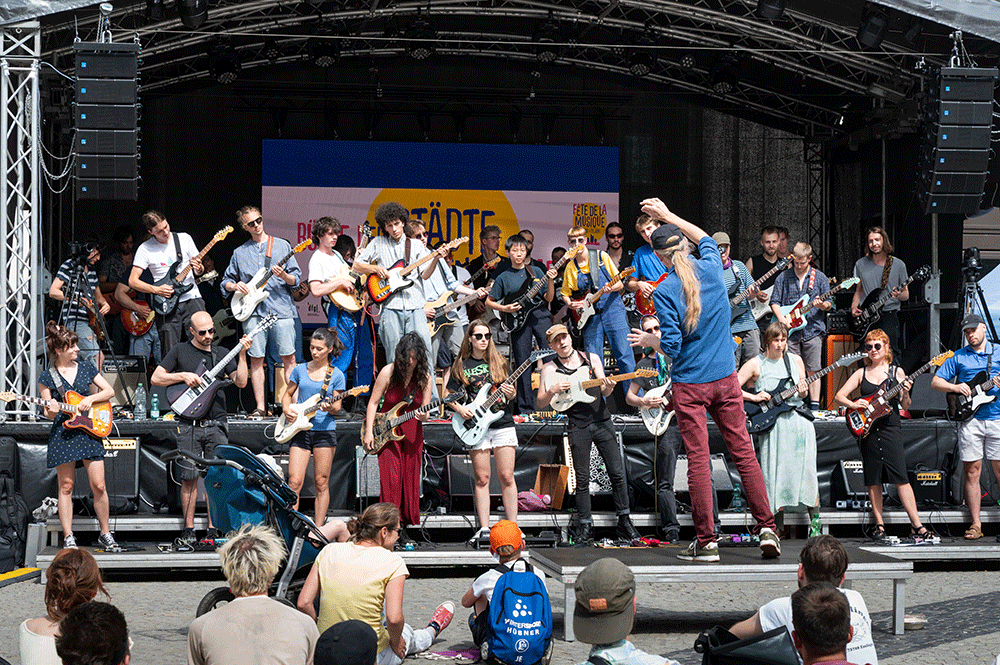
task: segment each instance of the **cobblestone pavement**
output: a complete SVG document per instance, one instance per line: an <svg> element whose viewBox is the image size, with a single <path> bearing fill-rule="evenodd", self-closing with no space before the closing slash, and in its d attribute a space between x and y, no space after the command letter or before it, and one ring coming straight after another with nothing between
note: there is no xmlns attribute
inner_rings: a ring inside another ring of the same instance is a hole
<svg viewBox="0 0 1000 665"><path fill-rule="evenodd" d="M906 587L907 612L926 615L926 628L899 636L891 634L892 583L887 581L856 582L855 587L865 598L873 618L875 642L881 665L911 665L915 653L923 663L968 665L992 663L1000 651L1000 607L997 590L1000 585L1000 571L995 564L984 564L984 570L955 572L917 572ZM638 616L632 640L646 651L667 655L686 665L697 665L701 658L691 648L699 631L717 624L728 626L752 614L764 601L793 592L793 584L759 584L740 585L704 584L639 585L638 593ZM135 644L132 662L139 664L185 663L186 657L186 633L197 603L208 590L223 584L222 578L199 573L196 578L191 575L154 578L143 574L113 577L108 585L113 601L126 615ZM406 585L404 608L406 619L415 626L423 626L439 602L450 599L457 604L473 579L469 570L437 570L433 573L417 570ZM17 628L23 619L43 614L42 586L32 580L0 588L2 623L0 631L0 655L16 665L20 662L17 643ZM548 589L553 602L556 642L553 662L558 665L579 663L587 659L588 645L562 642L564 612L561 586L550 580ZM454 621L431 650L461 649L471 647L466 621L469 611L459 608Z"/></svg>

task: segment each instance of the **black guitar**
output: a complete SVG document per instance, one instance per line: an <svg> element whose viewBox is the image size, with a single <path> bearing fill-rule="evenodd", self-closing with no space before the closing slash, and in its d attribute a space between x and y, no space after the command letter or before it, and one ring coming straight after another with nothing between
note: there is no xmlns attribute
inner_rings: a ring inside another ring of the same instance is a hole
<svg viewBox="0 0 1000 665"><path fill-rule="evenodd" d="M519 304L521 308L514 312L503 312L499 314L501 326L507 333L513 333L523 328L529 315L544 304L544 297L539 295L542 290L547 288L549 280L547 276L542 278L526 279L522 287L517 292L506 295L501 303L505 305ZM557 262L551 267L557 271L563 268L566 262L585 249L584 245L578 245L571 249Z"/></svg>
<svg viewBox="0 0 1000 665"><path fill-rule="evenodd" d="M173 312L179 301L180 296L192 289L196 283L183 283L192 269L190 262L182 268L181 261L177 261L170 266L167 276L153 282L153 286L173 286L172 296L166 297L155 294L150 294L150 307L159 314L167 315ZM226 226L218 232L200 253L193 258L201 260L213 246L233 231L233 226Z"/></svg>
<svg viewBox="0 0 1000 665"><path fill-rule="evenodd" d="M751 292L774 274L786 268L791 262L791 257L787 257L778 261L773 268L772 268L758 279L747 289L737 294L736 292L740 285L739 279L736 279L729 293L731 309L731 324L735 322L737 318L747 311L752 310L752 302L749 298Z"/></svg>
<svg viewBox="0 0 1000 665"><path fill-rule="evenodd" d="M859 308L862 313L857 317L850 316L848 322L848 329L855 338L863 338L880 321L882 309L888 300L892 299L891 290L881 289L874 289L866 298ZM931 275L929 266L923 265L897 288L901 289L913 281L926 279Z"/></svg>
<svg viewBox="0 0 1000 665"><path fill-rule="evenodd" d="M971 394L967 397L957 393L947 393L946 398L950 419L956 421L965 421L971 418L981 406L994 402L997 398L996 394L990 394L986 392L1000 386L1000 375L990 378L985 370L979 372L971 381L966 382L972 390Z"/></svg>

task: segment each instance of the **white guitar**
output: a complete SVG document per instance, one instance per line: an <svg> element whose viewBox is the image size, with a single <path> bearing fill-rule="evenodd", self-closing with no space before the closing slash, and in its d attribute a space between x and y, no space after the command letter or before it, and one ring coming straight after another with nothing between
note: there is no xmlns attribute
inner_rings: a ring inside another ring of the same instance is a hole
<svg viewBox="0 0 1000 665"><path fill-rule="evenodd" d="M571 384L569 389L553 396L551 406L555 411L564 412L577 402L592 403L598 398L585 392L590 388L602 385L604 379L600 378L590 379L590 365L583 365L570 374L556 374L557 378L561 381L567 381ZM606 377L617 383L639 377L649 377L658 376L658 371L651 369L640 369L630 373Z"/></svg>
<svg viewBox="0 0 1000 665"><path fill-rule="evenodd" d="M329 395L321 404L319 392L298 405L297 417L292 422L288 422L284 413L279 417L275 429L275 440L279 443L286 443L300 432L313 428L313 418L317 411L348 396L356 396L365 392L369 389L369 385L355 387L349 390Z"/></svg>
<svg viewBox="0 0 1000 665"><path fill-rule="evenodd" d="M667 429L674 413L672 401L672 395L670 382L644 392L646 397L662 397L663 401L660 407L640 407L640 414L644 424L648 431L655 436L661 436Z"/></svg>
<svg viewBox="0 0 1000 665"><path fill-rule="evenodd" d="M231 309L235 318L240 321L246 321L251 315L259 304L267 298L266 284L273 275L271 268L261 267L247 284L249 290L247 294L243 294L238 291L234 292L231 305ZM292 248L290 252L278 262L276 266L282 266L297 253L303 251L311 244L312 240L305 240Z"/></svg>

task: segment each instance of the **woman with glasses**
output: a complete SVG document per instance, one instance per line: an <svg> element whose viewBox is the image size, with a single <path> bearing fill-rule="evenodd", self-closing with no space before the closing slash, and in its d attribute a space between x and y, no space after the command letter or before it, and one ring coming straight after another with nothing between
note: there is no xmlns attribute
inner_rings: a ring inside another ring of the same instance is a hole
<svg viewBox="0 0 1000 665"><path fill-rule="evenodd" d="M896 485L900 500L911 524L910 538L924 538L931 535L922 524L918 514L914 494L908 479L898 408L908 409L910 404L910 382L906 382L897 400L892 400L889 415L874 422L869 433L858 440L864 471L864 482L867 487L875 522L871 538L878 543L887 540L883 519L882 482L890 482ZM864 348L868 355L864 362L865 366L853 373L837 393L834 400L840 405L852 409L867 408L867 402L851 399L850 395L857 390L862 397L873 395L884 382L891 387L905 380L905 372L899 367L892 364L893 356L888 337L882 329L869 331L864 340Z"/></svg>
<svg viewBox="0 0 1000 665"><path fill-rule="evenodd" d="M367 623L378 635L378 665L399 665L407 656L427 650L438 636L451 622L454 612L454 603L447 601L438 606L425 628L415 629L406 623L403 611L404 584L409 571L400 555L392 551L402 529L398 507L390 503L379 503L369 507L346 525L352 535L349 541L328 544L319 553L298 597L297 606L303 612L318 621L318 629L321 634L329 627L343 621L354 619ZM318 596L319 600L319 614L313 605Z"/></svg>
<svg viewBox="0 0 1000 665"><path fill-rule="evenodd" d="M517 520L517 489L514 478L515 454L518 443L512 413L512 399L517 395L514 385L506 381L510 373L507 362L493 344L491 328L482 320L475 320L469 326L452 369L451 378L447 387L449 391L464 390L467 396L466 404L473 401L483 386L489 384L503 393L503 397L492 409L503 412L502 416L491 424L485 437L469 450L475 476L474 503L480 526L472 541L489 534L491 450L495 459L506 518L515 524ZM465 420L473 418L473 411L467 406L452 402L447 405Z"/></svg>

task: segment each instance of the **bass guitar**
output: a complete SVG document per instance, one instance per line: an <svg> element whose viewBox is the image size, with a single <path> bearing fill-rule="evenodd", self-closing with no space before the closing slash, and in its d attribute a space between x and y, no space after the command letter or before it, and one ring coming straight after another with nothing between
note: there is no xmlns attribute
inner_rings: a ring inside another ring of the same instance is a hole
<svg viewBox="0 0 1000 665"><path fill-rule="evenodd" d="M570 330L574 337L578 337L582 332L590 320L596 313L595 304L601 297L607 293L619 282L630 275L635 271L635 267L628 267L620 272L602 288L591 294L573 302L583 302L583 307L577 310L572 307L568 309L569 316L568 321Z"/></svg>
<svg viewBox="0 0 1000 665"><path fill-rule="evenodd" d="M558 379L570 382L570 388L564 392L558 393L552 397L551 406L556 411L563 412L567 410L575 403L593 403L598 397L585 392L589 389L603 384L604 378L589 379L591 366L583 365L567 375L559 374ZM605 377L617 383L639 377L649 377L658 376L658 371L651 369L638 369L633 372Z"/></svg>
<svg viewBox="0 0 1000 665"><path fill-rule="evenodd" d="M808 293L803 295L800 299L791 305L780 307L781 312L792 320L789 328L789 334L807 327L807 316L813 307L812 299ZM858 283L859 279L855 277L851 277L827 292L817 297L821 301L825 301L840 291L854 286ZM772 322L778 320L776 316L772 316Z"/></svg>
<svg viewBox="0 0 1000 665"><path fill-rule="evenodd" d="M216 329L215 340L223 340L238 333L238 326L235 318L229 308L221 308L213 317L213 325Z"/></svg>
<svg viewBox="0 0 1000 665"><path fill-rule="evenodd" d="M167 276L153 282L153 286L173 286L172 296L166 297L155 294L150 294L150 303L153 310L162 315L167 315L173 312L179 301L179 297L194 287L194 282L188 283L184 282L192 268L190 262L181 270L181 261L177 261L170 266ZM193 258L201 260L215 244L227 237L234 229L228 225L215 234L208 244Z"/></svg>
<svg viewBox="0 0 1000 665"><path fill-rule="evenodd" d="M791 387L787 387L793 380L789 378L784 379L774 391L766 391L771 395L770 399L762 403L744 402L744 407L747 419L747 430L751 433L759 433L769 430L775 423L780 414L791 410L797 406L787 400L805 389L810 385L835 369L851 364L866 357L865 353L860 352L843 356L834 363Z"/></svg>
<svg viewBox="0 0 1000 665"><path fill-rule="evenodd" d="M412 285L414 281L406 278L409 274L436 256L436 250L408 265L401 259L388 269L388 277L383 279L374 273L370 274L367 279L367 289L371 299L377 303L382 303L395 293ZM463 243L468 241L468 237L466 236L451 241L443 246L449 250L454 249Z"/></svg>
<svg viewBox="0 0 1000 665"><path fill-rule="evenodd" d="M63 427L70 429L82 429L95 438L102 439L109 435L112 429L112 408L110 402L101 402L93 404L91 408L84 412L80 412L77 406L85 397L73 390L66 390L65 395L66 402L58 402L59 410L73 417L63 423ZM46 406L49 401L42 398L16 394L12 392L0 392L0 400L10 402L15 400L37 405Z"/></svg>
<svg viewBox="0 0 1000 665"><path fill-rule="evenodd" d="M865 402L866 406L862 408L848 409L846 413L846 423L848 428L854 436L861 438L867 435L875 422L891 413L889 403L902 390L904 382L911 381L934 366L940 366L944 361L953 356L953 352L950 351L937 356L908 376L901 382L891 389L887 387L889 383L888 379L880 385L879 389L871 395L859 398L859 401Z"/></svg>
<svg viewBox="0 0 1000 665"><path fill-rule="evenodd" d="M986 371L980 371L968 384L972 390L971 394L967 397L958 393L949 393L945 395L948 407L949 418L954 421L961 422L965 421L972 417L980 407L993 402L997 399L997 395L986 392L1000 386L1000 375L989 378Z"/></svg>
<svg viewBox="0 0 1000 665"><path fill-rule="evenodd" d="M142 336L152 327L156 312L151 308L147 316L142 316L138 312L121 307L120 316L123 325L130 334L136 336ZM195 285L215 279L218 275L217 270L212 270L195 279ZM125 292L135 303L143 305L147 304L143 297L140 297L133 289L129 289Z"/></svg>
<svg viewBox="0 0 1000 665"><path fill-rule="evenodd" d="M284 413L279 417L275 429L274 438L279 443L286 443L300 432L312 429L313 425L312 420L318 410L327 408L334 403L348 396L357 396L369 390L369 385L355 387L349 390L330 395L321 402L319 392L298 405L299 409L296 417L292 422L288 422Z"/></svg>
<svg viewBox="0 0 1000 665"><path fill-rule="evenodd" d="M246 321L252 314L258 305L266 299L268 295L266 284L273 275L271 268L261 267L253 276L247 284L249 293L243 294L238 291L233 292L231 307L234 317L239 321ZM311 244L312 240L305 240L291 249L276 265L283 266L297 253L301 252Z"/></svg>
<svg viewBox="0 0 1000 665"><path fill-rule="evenodd" d="M526 279L523 285L519 290L504 297L502 304L507 305L518 304L521 308L514 312L499 312L500 325L507 333L513 333L523 328L529 315L544 304L545 300L538 295L543 289L547 289L549 280L547 276L542 278ZM584 245L578 245L566 252L566 254L551 267L558 272L571 259L578 253L585 250Z"/></svg>
<svg viewBox="0 0 1000 665"><path fill-rule="evenodd" d="M859 308L862 314L857 317L849 316L848 325L850 333L856 338L863 338L879 322L882 309L888 301L893 298L891 291L886 289L874 289L866 298ZM897 289L901 289L915 280L926 280L930 275L930 266L924 265L902 283Z"/></svg>
<svg viewBox="0 0 1000 665"><path fill-rule="evenodd" d="M201 381L197 387L190 387L182 381L166 387L166 396L171 408L177 415L194 420L202 418L209 410L218 390L228 384L229 380L223 374L227 365L236 357L242 348L242 344L238 344L228 354L211 369L207 369L203 359L195 373L201 376ZM249 335L252 337L266 331L278 321L277 315L271 314L262 319L260 323Z"/></svg>
<svg viewBox="0 0 1000 665"><path fill-rule="evenodd" d="M660 436L666 431L673 414L672 392L669 380L666 384L655 387L645 392L645 397L660 397L663 401L659 407L640 407L640 414L644 424L648 431L655 436Z"/></svg>
<svg viewBox="0 0 1000 665"><path fill-rule="evenodd" d="M753 303L746 301L752 291L773 275L778 272L786 268L791 261L791 257L787 257L776 262L775 266L763 275L745 290L730 299L731 311L731 325L740 316L745 312L752 310ZM773 290L773 285L768 294Z"/></svg>
<svg viewBox="0 0 1000 665"><path fill-rule="evenodd" d="M481 387L473 401L466 406L473 412L473 417L467 420L463 419L459 413L454 413L452 417L452 426L455 433L462 441L466 447L473 447L483 440L491 424L505 415L503 410L492 409L505 396L498 386L494 387L491 383ZM539 350L532 353L527 360L518 367L501 385L514 385L520 376L537 361L555 354L552 350Z"/></svg>
<svg viewBox="0 0 1000 665"><path fill-rule="evenodd" d="M409 406L410 402L400 402L387 411L376 414L373 423L373 444L371 449L364 451L370 455L376 455L391 441L401 440L404 435L398 428L404 423L421 414L430 412L437 408L458 398L461 393L457 392L450 395L443 400L436 399L425 405L408 412L399 414L405 407Z"/></svg>

